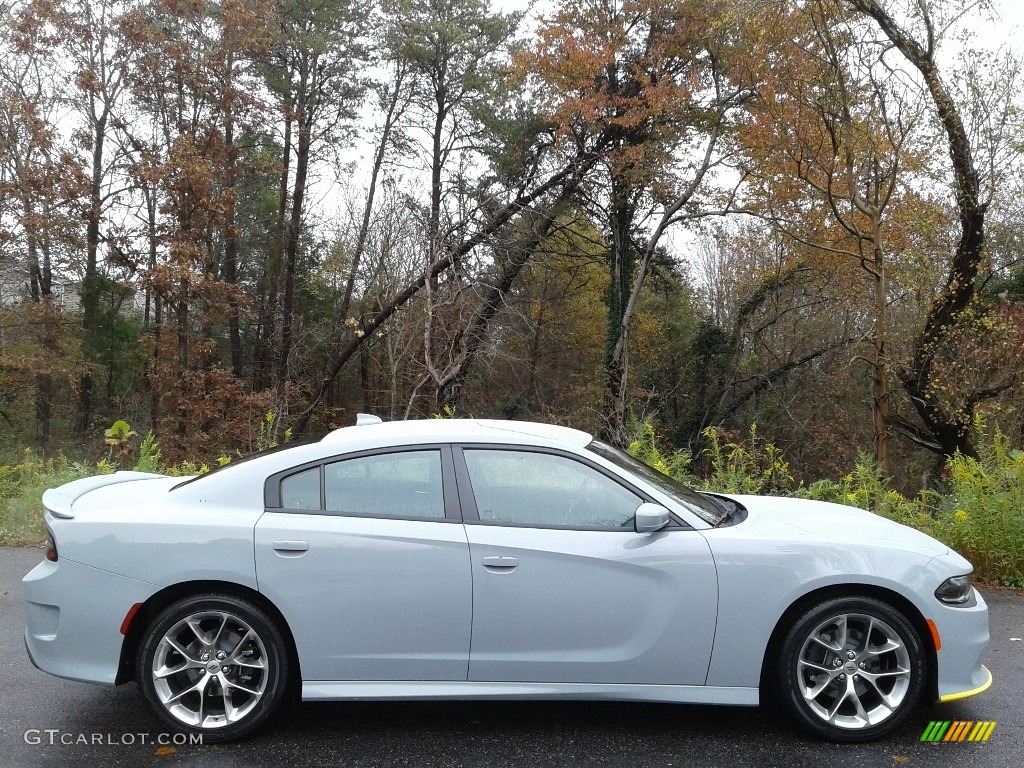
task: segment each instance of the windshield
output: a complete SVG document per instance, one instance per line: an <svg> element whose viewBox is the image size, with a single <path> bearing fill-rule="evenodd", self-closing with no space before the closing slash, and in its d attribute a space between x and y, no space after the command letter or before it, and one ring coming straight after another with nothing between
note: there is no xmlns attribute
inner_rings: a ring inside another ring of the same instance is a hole
<svg viewBox="0 0 1024 768"><path fill-rule="evenodd" d="M715 502L713 498L703 495L683 484L637 460L619 449L595 440L588 445L587 449L630 473L637 475L656 487L675 501L695 513L703 520L713 526L720 524L728 516L728 510L721 505Z"/></svg>

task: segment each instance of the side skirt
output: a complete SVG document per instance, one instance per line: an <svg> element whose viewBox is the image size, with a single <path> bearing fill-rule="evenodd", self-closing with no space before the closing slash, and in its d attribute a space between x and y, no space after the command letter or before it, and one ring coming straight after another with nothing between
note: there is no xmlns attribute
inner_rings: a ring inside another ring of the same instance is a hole
<svg viewBox="0 0 1024 768"><path fill-rule="evenodd" d="M303 681L302 686L302 699L309 701L372 700L433 700L446 699L469 700L531 700L546 699L569 700L604 700L757 706L759 702L758 688L752 687L735 687L561 683L392 681Z"/></svg>

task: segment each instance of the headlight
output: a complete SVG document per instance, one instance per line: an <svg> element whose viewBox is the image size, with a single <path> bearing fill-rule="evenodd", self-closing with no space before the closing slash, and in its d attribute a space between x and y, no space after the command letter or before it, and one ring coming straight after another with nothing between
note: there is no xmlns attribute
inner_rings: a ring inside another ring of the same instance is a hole
<svg viewBox="0 0 1024 768"><path fill-rule="evenodd" d="M972 592L972 586L969 573L968 575L952 577L943 582L934 593L937 599L946 604L962 604L968 601Z"/></svg>

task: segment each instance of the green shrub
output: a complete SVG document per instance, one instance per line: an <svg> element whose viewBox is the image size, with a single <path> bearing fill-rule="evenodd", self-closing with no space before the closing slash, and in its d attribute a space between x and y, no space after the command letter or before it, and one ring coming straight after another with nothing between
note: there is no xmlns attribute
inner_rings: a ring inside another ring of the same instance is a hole
<svg viewBox="0 0 1024 768"><path fill-rule="evenodd" d="M104 457L94 464L71 462L61 454L55 459L43 459L31 450L26 450L22 461L16 464L0 466L0 546L35 546L45 541L45 529L41 496L47 490L84 477L115 472L120 468L117 463L125 455ZM208 466L186 462L173 466L167 466L162 463L160 445L151 431L139 446L139 456L134 470L180 476L199 474L210 470Z"/></svg>
<svg viewBox="0 0 1024 768"><path fill-rule="evenodd" d="M154 433L150 430L140 445L138 459L134 468L136 471L154 473L160 473L162 465L162 453Z"/></svg>
<svg viewBox="0 0 1024 768"><path fill-rule="evenodd" d="M15 465L0 466L0 546L21 546L41 544L45 538L45 529L42 512L41 497L44 490L97 473L97 467L70 462L61 454L55 459L43 459L31 450L27 450L22 461Z"/></svg>
<svg viewBox="0 0 1024 768"><path fill-rule="evenodd" d="M696 486L700 484L697 479L690 471L692 458L688 451L665 452L660 447L654 426L650 420L633 423L634 438L627 449L628 454L649 466L683 483Z"/></svg>
<svg viewBox="0 0 1024 768"><path fill-rule="evenodd" d="M1024 452L1011 449L1009 439L998 429L989 438L984 431L984 423L979 423L978 459L958 455L949 460L946 466L951 493L944 498L935 517L928 520L927 531L971 560L977 573L984 578L1001 580L1008 585L1024 587Z"/></svg>
<svg viewBox="0 0 1024 768"><path fill-rule="evenodd" d="M710 460L711 472L704 484L708 490L739 494L784 494L794 491L797 485L779 448L772 443L759 438L757 434L757 425L752 424L744 441L721 444L721 433L715 428L709 428L702 432L707 444L703 452Z"/></svg>
<svg viewBox="0 0 1024 768"><path fill-rule="evenodd" d="M276 430L277 414L271 410L266 413L259 423L256 437L255 446L257 451L261 451L275 447L279 444L276 434ZM292 435L291 428L284 430L284 441L287 442L291 440Z"/></svg>
<svg viewBox="0 0 1024 768"><path fill-rule="evenodd" d="M723 443L720 431L712 428L704 432L709 469L707 477L694 476L690 453L667 451L660 446L653 425L648 421L633 425L636 436L629 447L629 453L653 467L698 489L741 494L783 494L859 507L930 534L971 560L979 579L1024 587L1024 451L1012 449L1008 438L998 430L990 434L981 420L976 424L979 459L957 455L948 461L944 471L948 488L944 495L927 489L910 499L891 487L870 455L861 452L851 472L838 480L823 479L806 486L796 484L779 447L758 437L755 425L742 441Z"/></svg>
<svg viewBox="0 0 1024 768"><path fill-rule="evenodd" d="M862 508L904 524L920 527L927 522L922 517L931 519L927 513L931 499L925 492L913 499L908 499L890 486L879 470L873 457L863 452L858 455L853 471L837 481L827 480L817 481L808 486L797 489L792 495L800 497L826 501Z"/></svg>

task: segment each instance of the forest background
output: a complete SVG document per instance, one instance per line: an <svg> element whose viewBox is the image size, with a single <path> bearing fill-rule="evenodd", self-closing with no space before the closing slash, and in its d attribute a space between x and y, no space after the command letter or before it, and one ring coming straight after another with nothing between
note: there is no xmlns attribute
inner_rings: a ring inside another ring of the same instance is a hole
<svg viewBox="0 0 1024 768"><path fill-rule="evenodd" d="M989 577L1024 584L1024 419L1021 384L1024 329L1021 58L988 38L1007 24L992 3L939 0L563 0L516 12L472 0L0 0L0 464L0 542L32 541L39 486L117 465L184 471L353 422L357 410L395 419L450 415L544 420L587 429L696 484L728 490L796 493L860 504L929 530L971 555Z"/></svg>

